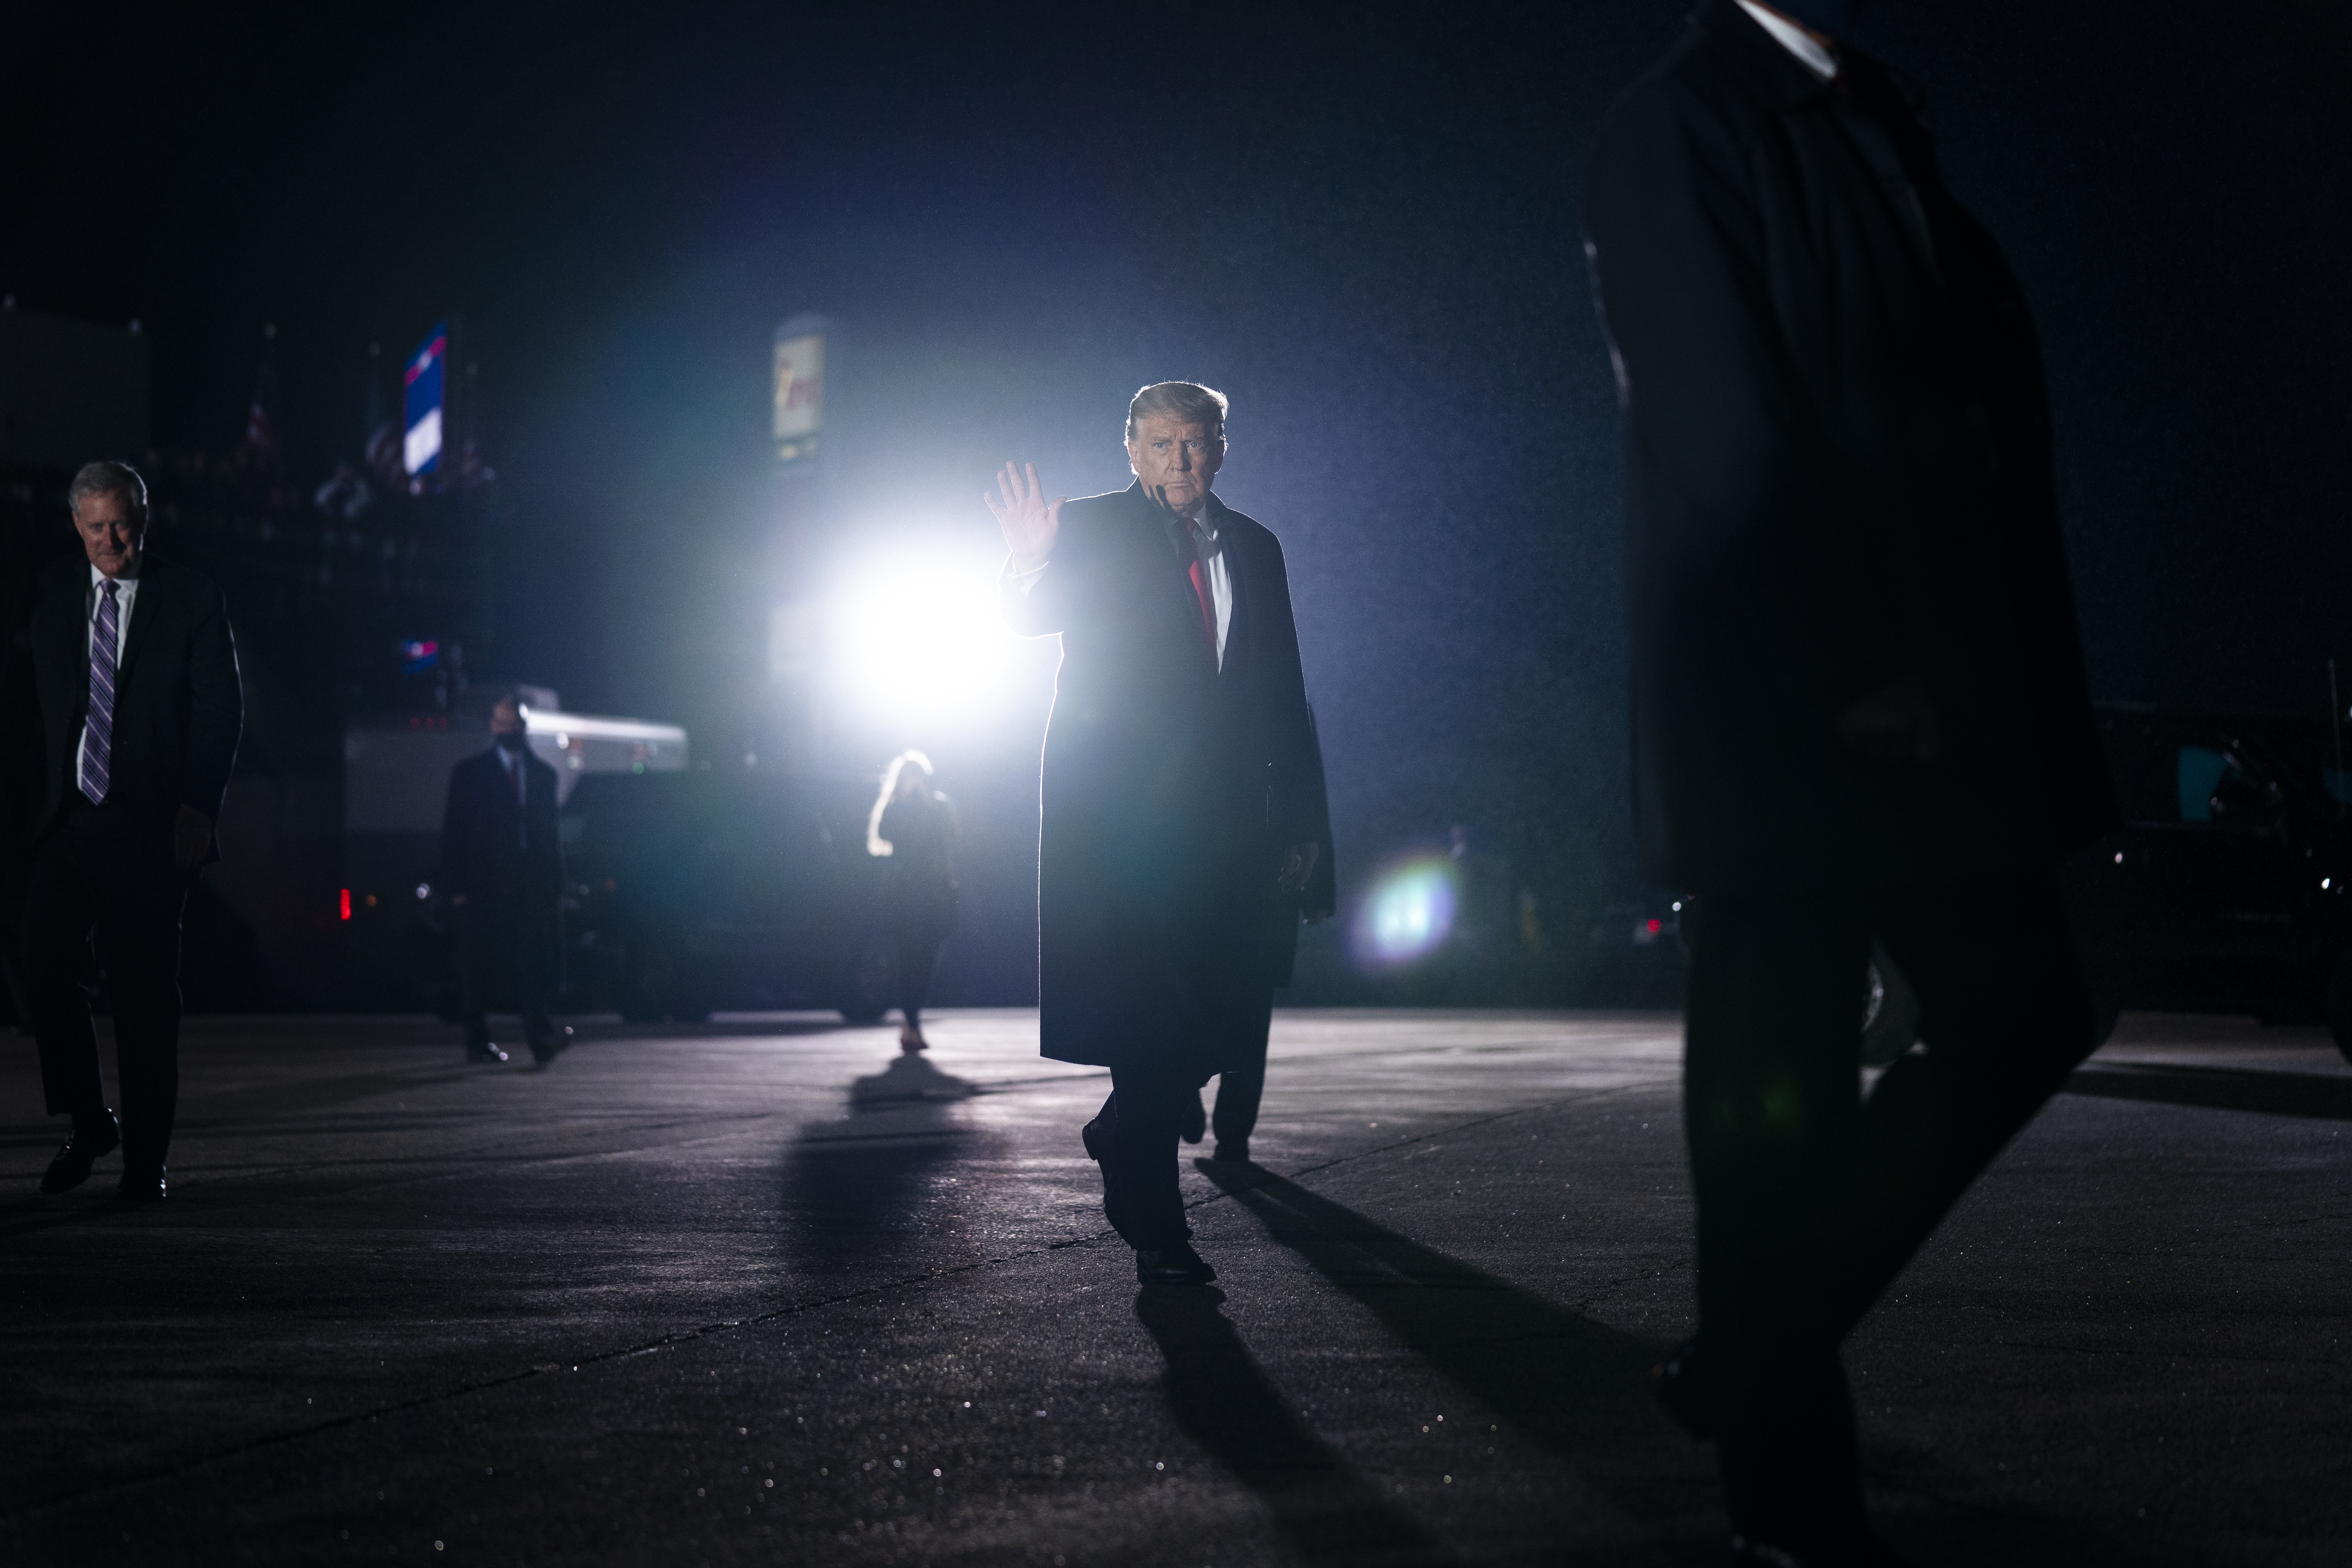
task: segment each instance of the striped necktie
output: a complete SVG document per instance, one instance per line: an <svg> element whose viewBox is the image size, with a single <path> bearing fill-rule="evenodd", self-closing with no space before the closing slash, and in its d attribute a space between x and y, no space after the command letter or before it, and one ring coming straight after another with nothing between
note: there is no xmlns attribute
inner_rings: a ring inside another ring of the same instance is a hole
<svg viewBox="0 0 2352 1568"><path fill-rule="evenodd" d="M111 727L115 698L120 621L117 582L110 579L102 583L102 596L90 650L87 731L81 760L79 785L82 794L93 804L104 804L110 788Z"/></svg>

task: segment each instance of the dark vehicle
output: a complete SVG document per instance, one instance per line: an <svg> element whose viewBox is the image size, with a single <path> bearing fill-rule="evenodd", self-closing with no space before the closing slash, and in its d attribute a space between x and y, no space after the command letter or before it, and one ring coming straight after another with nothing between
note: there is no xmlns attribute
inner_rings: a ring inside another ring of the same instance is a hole
<svg viewBox="0 0 2352 1568"><path fill-rule="evenodd" d="M2253 1015L2265 1023L2326 1023L2348 1058L2352 1054L2352 898L2347 898L2352 833L2327 726L2271 717L2105 704L2096 715L2126 821L2121 831L2068 864L2067 882L2088 967L2105 1007Z"/></svg>
<svg viewBox="0 0 2352 1568"><path fill-rule="evenodd" d="M885 924L883 863L866 852L866 820L877 784L871 779L787 777L745 771L604 775L581 779L563 806L561 820L571 898L566 912L567 989L580 1000L603 999L631 1021L699 1021L715 1009L822 1007L859 1024L879 1020L890 1003L894 950Z"/></svg>

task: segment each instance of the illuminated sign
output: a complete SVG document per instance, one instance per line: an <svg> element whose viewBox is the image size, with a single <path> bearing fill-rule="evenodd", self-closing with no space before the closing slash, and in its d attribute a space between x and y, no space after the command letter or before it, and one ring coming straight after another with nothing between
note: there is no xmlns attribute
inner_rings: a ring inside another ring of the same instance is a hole
<svg viewBox="0 0 2352 1568"><path fill-rule="evenodd" d="M803 314L789 320L777 331L773 362L773 434L779 463L789 466L805 462L817 455L822 425L825 324L822 318Z"/></svg>
<svg viewBox="0 0 2352 1568"><path fill-rule="evenodd" d="M404 468L411 477L436 471L443 448L447 335L446 323L436 323L405 367L405 434L404 443Z"/></svg>

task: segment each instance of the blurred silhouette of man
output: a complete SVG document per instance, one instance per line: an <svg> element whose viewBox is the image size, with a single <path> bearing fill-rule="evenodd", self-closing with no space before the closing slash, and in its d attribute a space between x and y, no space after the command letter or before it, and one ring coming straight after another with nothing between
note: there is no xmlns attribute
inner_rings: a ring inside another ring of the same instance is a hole
<svg viewBox="0 0 2352 1568"><path fill-rule="evenodd" d="M1113 1091L1082 1138L1103 1171L1106 1215L1135 1251L1143 1284L1207 1284L1214 1273L1190 1246L1175 1161L1176 1143L1213 1073L1261 1073L1272 987L1286 982L1301 912L1328 908L1331 873L1322 772L1306 696L1283 552L1274 534L1210 493L1226 453L1226 397L1195 383L1167 382L1142 388L1129 407L1125 446L1136 482L1120 493L1047 501L1034 469L1006 465L988 502L1011 546L1000 589L1006 621L1023 636L1062 635L1063 656L1043 763L1039 888L1041 1048L1046 1058L1109 1067Z"/></svg>
<svg viewBox="0 0 2352 1568"><path fill-rule="evenodd" d="M1586 247L1625 411L1636 826L1646 876L1697 894L1685 919L1691 952L1684 1100L1697 1209L1699 1335L1661 1367L1661 1394L1687 1426L1715 1440L1739 1561L1816 1564L1889 1562L1865 1521L1839 1343L1967 1186L2094 1045L2096 1023L2057 890L2058 858L2107 828L2115 813L2091 719L2057 513L2039 350L2019 287L1994 241L1948 193L1913 100L1882 65L1843 42L1851 6L1833 0L1701 0L1684 37L1611 111L1586 185ZM1903 1057L1860 1103L1856 1039L1872 939L1881 940L1921 997L1926 1053Z"/></svg>
<svg viewBox="0 0 2352 1568"><path fill-rule="evenodd" d="M236 658L224 595L209 580L144 550L150 507L144 479L126 463L92 462L77 472L67 495L85 559L58 563L43 574L25 631L42 727L45 785L31 855L25 921L26 982L49 1113L70 1115L73 1131L42 1178L44 1193L64 1192L87 1181L96 1160L121 1145L121 1196L152 1201L167 1195L166 1156L176 1113L182 921L188 890L200 868L219 858L215 828L241 731L243 709ZM81 981L94 942L114 1021L121 1119L106 1105L98 1044Z"/></svg>
<svg viewBox="0 0 2352 1568"><path fill-rule="evenodd" d="M502 1063L509 1055L493 1042L488 1018L490 988L501 975L510 979L530 1052L543 1066L562 1048L548 1009L555 968L562 870L557 818L557 777L553 769L530 752L521 700L514 694L499 697L490 714L491 749L460 762L451 772L442 837L441 878L456 919L457 962L467 1061Z"/></svg>

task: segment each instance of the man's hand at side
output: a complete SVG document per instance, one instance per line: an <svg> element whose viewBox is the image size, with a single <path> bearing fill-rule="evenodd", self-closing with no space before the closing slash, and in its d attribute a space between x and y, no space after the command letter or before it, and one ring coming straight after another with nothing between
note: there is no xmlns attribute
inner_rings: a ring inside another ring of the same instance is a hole
<svg viewBox="0 0 2352 1568"><path fill-rule="evenodd" d="M1025 465L1025 475L1008 461L997 478L997 496L983 490L983 500L998 521L1012 552L1013 570L1024 573L1036 570L1049 560L1058 535L1058 513L1066 498L1058 497L1046 503L1034 464Z"/></svg>
<svg viewBox="0 0 2352 1568"><path fill-rule="evenodd" d="M1839 736L1849 746L1881 761L1933 763L1941 756L1940 716L1924 683L1916 675L1894 679L1847 710L1839 719Z"/></svg>
<svg viewBox="0 0 2352 1568"><path fill-rule="evenodd" d="M177 868L184 872L193 871L203 862L210 847L213 823L210 817L189 805L182 805L178 809L174 826L173 858Z"/></svg>
<svg viewBox="0 0 2352 1568"><path fill-rule="evenodd" d="M1282 892L1294 895L1303 892L1319 858L1319 843L1310 841L1292 846L1286 850L1277 878L1277 885Z"/></svg>

